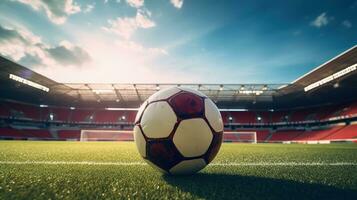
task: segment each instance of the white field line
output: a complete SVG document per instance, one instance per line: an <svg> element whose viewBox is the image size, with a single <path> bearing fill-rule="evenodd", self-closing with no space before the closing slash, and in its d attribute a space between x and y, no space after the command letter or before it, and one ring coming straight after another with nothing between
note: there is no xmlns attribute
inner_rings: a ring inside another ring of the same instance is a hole
<svg viewBox="0 0 357 200"><path fill-rule="evenodd" d="M105 162L85 161L0 161L0 165L91 165L96 166L100 165L107 166L141 166L148 165L144 162ZM218 162L209 164L209 166L357 166L357 162L300 162L250 162L252 163L246 162L242 162L220 163L216 163Z"/></svg>

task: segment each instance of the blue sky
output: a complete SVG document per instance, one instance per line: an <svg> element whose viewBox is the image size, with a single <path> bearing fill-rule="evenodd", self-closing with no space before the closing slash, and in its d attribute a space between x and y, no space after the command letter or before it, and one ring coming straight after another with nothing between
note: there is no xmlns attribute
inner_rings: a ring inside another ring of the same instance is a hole
<svg viewBox="0 0 357 200"><path fill-rule="evenodd" d="M342 52L357 44L357 1L288 1L196 0L41 0L0 0L0 54L53 79L62 82L104 82L133 83L288 83Z"/></svg>

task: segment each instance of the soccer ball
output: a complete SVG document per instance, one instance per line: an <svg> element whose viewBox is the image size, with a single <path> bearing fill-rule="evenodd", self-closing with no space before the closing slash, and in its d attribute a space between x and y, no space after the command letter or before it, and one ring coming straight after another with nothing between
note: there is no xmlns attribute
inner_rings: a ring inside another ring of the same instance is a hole
<svg viewBox="0 0 357 200"><path fill-rule="evenodd" d="M223 136L223 122L219 111L215 104L206 96L198 91L186 88L176 87L172 87L158 92L149 97L141 106L136 116L134 130L134 137L136 145L140 154L148 164L164 173L175 174L192 174L202 169L213 160L220 148Z"/></svg>

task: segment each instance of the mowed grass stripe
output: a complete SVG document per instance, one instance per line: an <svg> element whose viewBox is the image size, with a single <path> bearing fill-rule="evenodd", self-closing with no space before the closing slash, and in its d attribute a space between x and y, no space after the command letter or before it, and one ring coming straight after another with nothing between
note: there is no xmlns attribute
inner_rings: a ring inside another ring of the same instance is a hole
<svg viewBox="0 0 357 200"><path fill-rule="evenodd" d="M9 165L93 165L98 166L96 165L115 166L133 166L148 165L143 162L106 162L84 161L0 161L0 164ZM334 163L328 162L261 162L253 163L233 162L228 163L212 163L207 166L357 166L357 163L349 162L332 162Z"/></svg>

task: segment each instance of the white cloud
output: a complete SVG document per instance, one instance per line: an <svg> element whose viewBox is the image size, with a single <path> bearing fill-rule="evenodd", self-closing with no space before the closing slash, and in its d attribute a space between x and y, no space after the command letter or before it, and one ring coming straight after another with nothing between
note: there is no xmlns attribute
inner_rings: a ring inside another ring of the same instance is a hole
<svg viewBox="0 0 357 200"><path fill-rule="evenodd" d="M37 45L42 43L41 39L25 29L22 28L18 30L16 30L12 28L0 26L0 53L5 56L9 57L14 60L17 61L24 57L28 54L34 56L38 53L40 58L43 53L41 46Z"/></svg>
<svg viewBox="0 0 357 200"><path fill-rule="evenodd" d="M77 67L81 66L85 63L91 60L91 58L87 51L86 51L80 47L75 45L68 41L64 40L59 43L59 45L45 49L48 54L59 64L63 66L69 66L73 65Z"/></svg>
<svg viewBox="0 0 357 200"><path fill-rule="evenodd" d="M149 17L145 15L145 14L141 12L137 12L136 19L136 23L138 27L146 29L146 28L150 28L155 26L156 25L155 22L154 22L148 18Z"/></svg>
<svg viewBox="0 0 357 200"><path fill-rule="evenodd" d="M88 13L92 11L94 9L95 5L95 3L91 4L86 5L86 6L83 10L84 13Z"/></svg>
<svg viewBox="0 0 357 200"><path fill-rule="evenodd" d="M178 8L179 10L183 5L183 1L185 0L170 0L170 1L174 7Z"/></svg>
<svg viewBox="0 0 357 200"><path fill-rule="evenodd" d="M352 23L348 20L344 20L342 23L343 26L347 28L351 28L352 27Z"/></svg>
<svg viewBox="0 0 357 200"><path fill-rule="evenodd" d="M17 62L23 62L37 66L52 66L57 64L66 65L76 65L77 67L85 63L91 59L89 55L85 50L80 47L70 43L71 42L65 41L61 42L58 46L51 46L43 42L42 42L41 38L35 35L23 27L16 27L16 29L7 27L0 26L0 54L12 59Z"/></svg>
<svg viewBox="0 0 357 200"><path fill-rule="evenodd" d="M141 55L149 54L154 56L159 55L168 55L168 53L165 49L161 48L147 48L136 42L127 40L119 40L114 43L119 47L119 48L127 52L131 51L132 53L143 54Z"/></svg>
<svg viewBox="0 0 357 200"><path fill-rule="evenodd" d="M155 22L149 19L148 16L150 16L150 12L143 12L142 10L138 10L136 16L132 18L126 17L122 18L118 18L115 20L108 20L109 26L110 27L103 27L104 30L109 32L114 33L126 39L128 39L134 34L137 29L141 28L145 29L154 27L156 26Z"/></svg>
<svg viewBox="0 0 357 200"><path fill-rule="evenodd" d="M104 30L118 35L124 38L129 39L131 36L136 30L138 28L136 22L135 18L130 18L124 17L126 18L118 18L115 20L108 20L109 26L110 27L103 27Z"/></svg>
<svg viewBox="0 0 357 200"><path fill-rule="evenodd" d="M310 25L318 28L328 25L329 21L330 21L326 13L327 12L324 12L322 13L313 20L310 24Z"/></svg>
<svg viewBox="0 0 357 200"><path fill-rule="evenodd" d="M72 0L60 0L56 1L42 0L16 0L24 4L31 6L34 10L39 11L45 11L45 12L48 17L50 21L56 24L61 24L65 23L68 17L69 16L76 13L80 12L81 10L80 6Z"/></svg>
<svg viewBox="0 0 357 200"><path fill-rule="evenodd" d="M85 67L80 68L72 65L64 67L60 65L33 68L35 71L60 82L90 82L121 83L156 82L160 81L169 83L172 77L182 75L182 73L170 68L163 70L157 67L158 60L162 59L166 52L164 49L158 48L148 48L134 42L125 40L121 41L113 41L113 39L105 36L99 32L88 33L83 30L75 30L77 35L79 35L79 43L85 50L86 48L91 56L92 60L84 65ZM181 77L188 82L194 78L191 76L187 75Z"/></svg>
<svg viewBox="0 0 357 200"><path fill-rule="evenodd" d="M112 37L108 37L104 35L99 31L88 32L87 30L73 30L78 37L77 45L65 40L55 45L49 45L42 41L40 37L36 36L25 28L20 28L16 27L12 28L5 27L0 25L0 54L5 56L48 77L61 82L153 82L158 81L169 82L172 77L183 73L173 69L166 68L165 72L157 67L158 59L167 58L168 53L164 48L150 47L146 47L136 42L119 38L113 42ZM187 75L183 77L188 81L194 78Z"/></svg>
<svg viewBox="0 0 357 200"><path fill-rule="evenodd" d="M139 8L143 6L144 4L144 0L126 0L127 3L132 7Z"/></svg>

